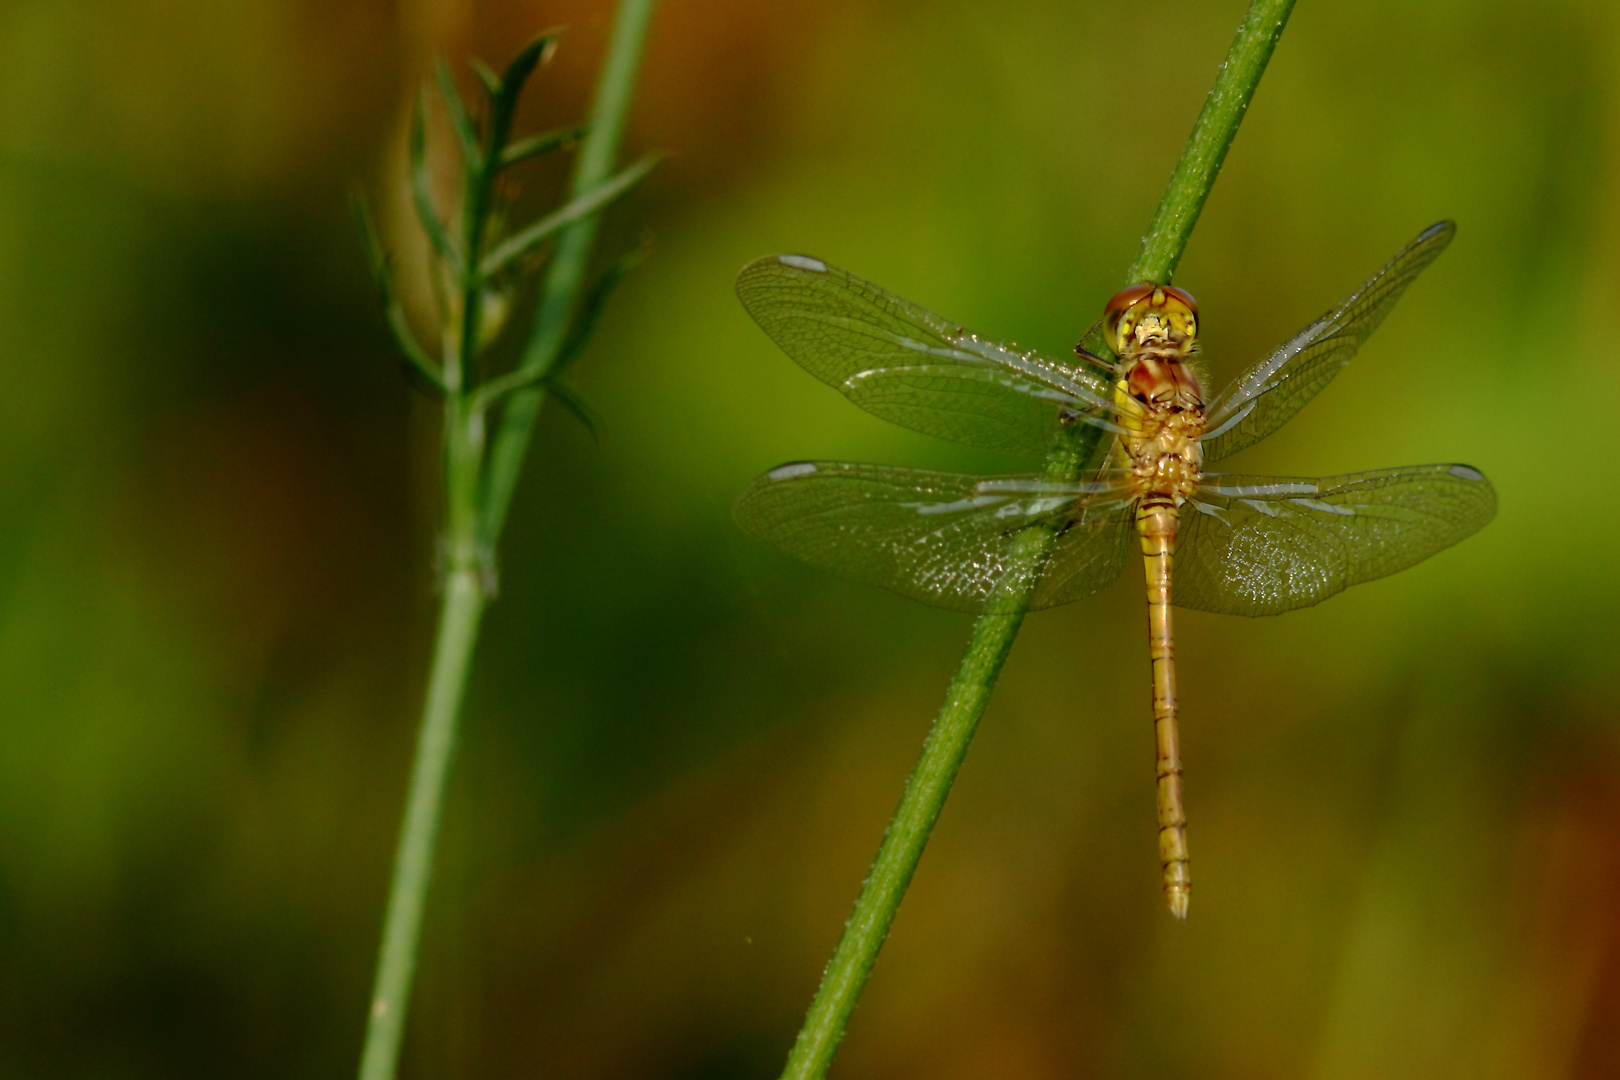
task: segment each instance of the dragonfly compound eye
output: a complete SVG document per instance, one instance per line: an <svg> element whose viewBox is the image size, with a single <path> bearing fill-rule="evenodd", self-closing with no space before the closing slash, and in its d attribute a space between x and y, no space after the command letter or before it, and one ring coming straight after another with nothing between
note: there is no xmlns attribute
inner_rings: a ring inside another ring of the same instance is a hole
<svg viewBox="0 0 1620 1080"><path fill-rule="evenodd" d="M1171 286L1163 286L1158 290L1164 294L1165 304L1173 301L1186 309L1187 313L1195 316L1197 311L1197 303L1190 293L1177 287Z"/></svg>
<svg viewBox="0 0 1620 1080"><path fill-rule="evenodd" d="M1130 336L1140 315L1135 309L1154 292L1155 286L1149 282L1128 287L1115 294L1107 303L1104 314L1104 334L1110 348L1118 355L1121 351L1121 340Z"/></svg>

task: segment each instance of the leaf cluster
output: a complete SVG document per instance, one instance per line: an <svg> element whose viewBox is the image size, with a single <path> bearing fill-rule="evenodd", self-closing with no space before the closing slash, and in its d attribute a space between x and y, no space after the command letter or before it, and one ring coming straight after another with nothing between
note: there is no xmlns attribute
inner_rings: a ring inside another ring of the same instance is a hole
<svg viewBox="0 0 1620 1080"><path fill-rule="evenodd" d="M645 256L645 246L628 252L608 267L567 315L560 352L544 366L526 359L504 373L485 375L482 360L520 297L540 275L556 237L566 227L600 212L635 188L658 162L658 155L648 155L525 226L508 230L507 215L516 189L506 174L517 166L578 145L590 125L576 124L513 139L518 100L529 79L555 52L559 34L553 30L534 39L499 74L475 59L471 64L483 91L482 109L476 114L468 108L446 63L436 64L437 88L455 138L461 169L459 207L453 216L442 215L435 201L428 164L426 122L430 96L425 88L413 108L408 143L409 188L413 207L430 249L432 280L444 329L438 351L424 346L411 329L395 287L392 261L384 249L365 198L357 193L352 201L386 322L401 351L407 375L420 390L436 398L459 394L477 419L518 389L540 386L596 435L599 427L589 407L559 378L586 344L613 288Z"/></svg>

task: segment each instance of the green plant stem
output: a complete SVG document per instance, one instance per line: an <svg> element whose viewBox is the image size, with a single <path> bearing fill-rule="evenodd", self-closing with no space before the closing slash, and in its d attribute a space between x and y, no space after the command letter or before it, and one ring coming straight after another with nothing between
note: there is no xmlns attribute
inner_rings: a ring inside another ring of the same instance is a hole
<svg viewBox="0 0 1620 1080"><path fill-rule="evenodd" d="M825 1075L895 916L1022 622L1028 584L1020 584L991 612L976 620L970 641L841 938L836 947L782 1074L783 1080L817 1080ZM1293 5L1293 0L1253 0L1188 140L1126 283L1148 280L1168 283ZM1026 583L1035 580L1055 541L1055 531L1039 528L1026 531L1003 581ZM1045 468L1048 479L1075 478L1095 447L1101 430L1078 424Z"/></svg>
<svg viewBox="0 0 1620 1080"><path fill-rule="evenodd" d="M481 264L493 182L504 150L505 128L492 124L489 147L480 148L466 135L471 129L447 75L441 75L467 160L463 199L463 251L459 257L444 244L459 275L459 318L443 366L446 572L433 661L394 868L358 1080L395 1080L443 804L443 795L457 737L457 726L482 614L492 590L491 559L540 397L532 390L532 408L515 418L511 407L505 412L499 454L484 458L483 431L485 403L476 393L482 326L480 312L485 282ZM651 0L622 0L593 110L594 126L586 138L574 180L574 199L596 188L611 173L653 5ZM535 342L551 342L549 355L532 346L524 362L550 363L568 336L571 317L594 237L595 214L573 221L560 237L536 319ZM499 513L486 522L483 497L491 486L498 490ZM430 200L419 197L429 232L437 227ZM413 131L413 155L421 153L419 129ZM521 439L508 438L508 428L520 428Z"/></svg>
<svg viewBox="0 0 1620 1080"><path fill-rule="evenodd" d="M444 784L455 746L457 719L486 597L476 568L454 570L447 579L427 697L421 723L405 815L396 857L359 1076L361 1080L392 1080L396 1072L441 813Z"/></svg>
<svg viewBox="0 0 1620 1080"><path fill-rule="evenodd" d="M480 511L480 535L487 545L500 535L545 392L539 382L551 371L567 338L568 325L583 284L598 224L594 215L570 223L559 234L542 286L536 327L518 368L538 383L515 392L507 399L490 452ZM655 0L621 0L572 181L570 199L579 199L606 181L613 173Z"/></svg>
<svg viewBox="0 0 1620 1080"><path fill-rule="evenodd" d="M1294 5L1294 0L1253 0L1230 48L1181 155L1125 284L1149 281L1168 284Z"/></svg>
<svg viewBox="0 0 1620 1080"><path fill-rule="evenodd" d="M970 642L881 845L865 885L850 916L789 1059L783 1077L819 1077L825 1074L892 922L901 897L908 886L985 707L997 674L1012 646L1023 614L983 615L976 623Z"/></svg>
<svg viewBox="0 0 1620 1080"><path fill-rule="evenodd" d="M454 391L445 398L446 555L447 567L432 666L394 868L359 1074L360 1080L393 1080L396 1073L443 804L443 794L454 752L460 711L483 610L487 604L486 565L477 537L478 443L464 394ZM475 345L475 339L465 339L462 349Z"/></svg>

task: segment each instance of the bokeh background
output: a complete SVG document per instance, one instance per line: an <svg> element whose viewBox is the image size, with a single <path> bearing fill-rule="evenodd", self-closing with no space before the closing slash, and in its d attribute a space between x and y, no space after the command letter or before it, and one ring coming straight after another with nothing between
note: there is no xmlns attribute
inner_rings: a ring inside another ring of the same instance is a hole
<svg viewBox="0 0 1620 1080"><path fill-rule="evenodd" d="M1137 580L1027 622L834 1069L839 1077L1605 1078L1620 1073L1620 732L1616 653L1620 243L1620 11L1608 0L1306 0L1297 8L1176 278L1199 297L1217 382L1324 310L1430 221L1454 216L1461 233L1338 383L1239 467L1299 475L1464 460L1495 480L1502 510L1485 532L1411 571L1275 620L1178 615L1196 894L1190 923L1174 924L1158 893L1145 620ZM434 54L502 63L539 28L569 27L558 60L537 79L523 125L564 123L582 113L606 36L608 5L577 0L8 0L0 19L0 1075L63 1078L346 1076L354 1067L431 632L438 505L434 411L405 387L379 319L344 201L355 180L374 192L408 268L417 249L396 211L406 109ZM563 413L545 414L502 551L503 585L475 671L409 1031L405 1076L725 1079L775 1076L967 637L969 620L801 570L740 533L728 505L750 477L785 460L814 456L994 472L1028 467L887 427L797 369L748 321L731 292L735 270L761 253L806 250L986 332L1061 352L1086 328L1121 277L1243 9L1242 0L831 0L802 4L666 0L656 17L627 150L675 153L605 227L604 259L652 236L654 253L617 294L573 381L607 421L600 446ZM556 199L561 172L532 172L528 208Z"/></svg>

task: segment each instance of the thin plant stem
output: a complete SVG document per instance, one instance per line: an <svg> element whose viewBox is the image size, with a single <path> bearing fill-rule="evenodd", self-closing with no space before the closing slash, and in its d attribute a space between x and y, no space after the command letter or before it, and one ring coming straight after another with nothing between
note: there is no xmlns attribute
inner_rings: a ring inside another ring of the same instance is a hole
<svg viewBox="0 0 1620 1080"><path fill-rule="evenodd" d="M786 1063L782 1080L818 1080L825 1075L872 969L1022 622L1028 589L1051 551L1055 530L1033 527L1022 534L1003 581L1022 582L975 622L970 641L865 882ZM1125 283L1168 282L1289 15L1294 0L1253 0L1190 136ZM1074 479L1091 455L1102 432L1087 425L1077 425L1046 465L1047 478Z"/></svg>
<svg viewBox="0 0 1620 1080"><path fill-rule="evenodd" d="M1290 14L1294 0L1253 0L1230 48L1179 159L1134 263L1126 277L1126 284L1148 281L1168 284Z"/></svg>
<svg viewBox="0 0 1620 1080"><path fill-rule="evenodd" d="M359 1075L362 1080L390 1080L395 1076L441 813L444 781L454 752L459 709L486 599L477 572L465 570L453 573L447 581L428 692L420 728L409 793L388 902L383 937Z"/></svg>
<svg viewBox="0 0 1620 1080"><path fill-rule="evenodd" d="M553 368L567 339L568 320L580 294L598 225L594 215L570 223L560 233L544 279L534 331L517 370L538 383L511 393L491 446L480 511L480 535L487 545L501 533L545 391L539 383ZM613 174L646 33L656 0L621 0L591 113L577 159L569 198L578 199L602 185Z"/></svg>
<svg viewBox="0 0 1620 1080"><path fill-rule="evenodd" d="M986 705L998 673L1013 643L1024 615L1017 613L987 614L977 619L969 645L883 840L864 887L849 918L787 1064L784 1077L821 1077L829 1066L894 917L900 899L907 888Z"/></svg>
<svg viewBox="0 0 1620 1080"><path fill-rule="evenodd" d="M484 78L497 111L480 144L446 68L440 71L445 99L462 144L465 174L460 251L448 243L423 186L417 182L417 207L448 264L458 273L454 329L446 338L442 367L428 362L423 369L444 393L445 579L432 666L397 850L358 1080L395 1080L442 812L445 786L457 739L458 722L483 612L493 594L492 556L526 442L507 443L499 457L485 457L484 430L488 399L479 395L479 356L485 344L482 307L489 276L483 258L497 172L505 165L514 97L550 43L543 38L523 53L505 82ZM566 342L594 236L596 212L630 185L597 191L612 171L653 5L652 0L621 0L593 110L594 123L582 146L582 161L575 173L571 223L562 231L536 319L535 340ZM501 491L501 513L490 526L483 518L484 497L492 483ZM412 129L412 155L420 166L421 113ZM541 401L532 390L534 406L521 416L524 435ZM386 281L386 263L374 254L373 263ZM520 146L519 160L535 152L536 144ZM503 429L514 424L508 408Z"/></svg>

